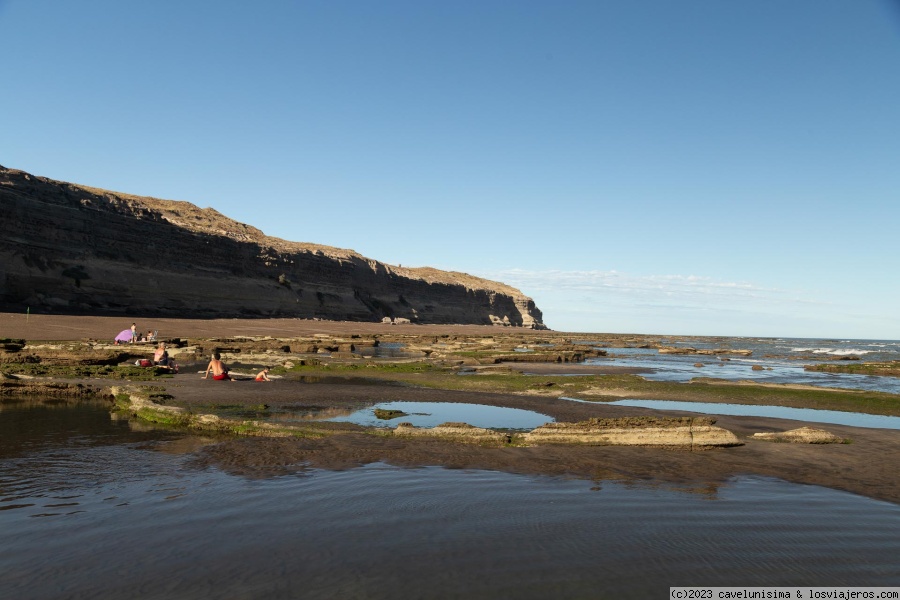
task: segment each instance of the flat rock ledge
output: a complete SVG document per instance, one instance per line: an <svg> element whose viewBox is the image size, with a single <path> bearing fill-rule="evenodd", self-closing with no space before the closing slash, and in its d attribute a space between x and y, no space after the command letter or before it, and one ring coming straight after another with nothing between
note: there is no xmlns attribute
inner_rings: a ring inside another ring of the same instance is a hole
<svg viewBox="0 0 900 600"><path fill-rule="evenodd" d="M78 383L73 383L50 381L31 377L17 376L0 373L0 397L40 396L56 399L70 399L74 400L91 397L97 394L98 390L91 386Z"/></svg>
<svg viewBox="0 0 900 600"><path fill-rule="evenodd" d="M756 433L752 435L753 439L779 442L816 444L843 443L847 441L827 431L804 426L799 428L782 432Z"/></svg>
<svg viewBox="0 0 900 600"><path fill-rule="evenodd" d="M407 422L399 423L395 429L357 427L354 431L390 436L432 438L464 443L497 446L515 445L524 446L547 444L628 445L698 449L709 447L737 446L742 444L732 432L712 425L716 421L708 417L679 417L665 418L643 417L627 417L616 419L593 419L577 423L548 423L528 433L511 433L472 426L466 423L448 422L432 428L418 428ZM114 387L110 388L117 407L142 420L197 429L228 432L239 435L267 437L319 437L347 431L329 427L330 423L306 423L302 425L273 424L263 421L244 421L207 414L194 414L181 407L165 405L165 394L155 396L147 390L130 386Z"/></svg>
<svg viewBox="0 0 900 600"><path fill-rule="evenodd" d="M694 418L687 417L677 418L636 417L617 419L596 419L575 423L548 423L523 436L525 443L529 445L542 444L559 444L648 446L698 449L712 447L738 446L743 444L734 433L713 425L715 420L706 417Z"/></svg>
<svg viewBox="0 0 900 600"><path fill-rule="evenodd" d="M476 427L466 423L452 422L447 422L431 428L418 428L407 422L401 422L393 431L394 436L409 437L437 437L443 439L454 440L467 443L485 443L506 444L512 442L512 436L507 434L489 429Z"/></svg>
<svg viewBox="0 0 900 600"><path fill-rule="evenodd" d="M722 348L710 349L698 349L690 347L664 347L657 348L659 354L701 355L724 355L726 354L742 356L752 356L752 350L746 349L726 349Z"/></svg>

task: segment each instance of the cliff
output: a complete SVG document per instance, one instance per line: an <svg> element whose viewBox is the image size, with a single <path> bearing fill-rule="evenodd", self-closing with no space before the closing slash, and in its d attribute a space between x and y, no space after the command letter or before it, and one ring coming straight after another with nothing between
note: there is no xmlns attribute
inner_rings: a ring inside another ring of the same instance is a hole
<svg viewBox="0 0 900 600"><path fill-rule="evenodd" d="M542 315L530 298L510 286L464 274L427 268L405 268L385 264L348 250L269 237L255 228L230 219L210 208L202 209L190 203L135 196L53 180L0 166L0 308L17 312L26 310L72 314L112 314L204 318L241 317L289 317L365 321L404 318L417 323L491 324L543 329Z"/></svg>

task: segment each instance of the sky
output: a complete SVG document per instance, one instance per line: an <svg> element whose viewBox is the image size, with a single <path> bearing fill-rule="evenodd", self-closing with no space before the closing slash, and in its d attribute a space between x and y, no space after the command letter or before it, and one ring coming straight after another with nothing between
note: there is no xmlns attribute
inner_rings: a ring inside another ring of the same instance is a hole
<svg viewBox="0 0 900 600"><path fill-rule="evenodd" d="M0 164L58 180L207 206L278 238L347 248L388 264L460 271L512 285L535 300L548 327L558 331L697 335L900 339L900 234L900 0L563 0L349 1L117 0L0 0L0 56L4 56L0 93Z"/></svg>

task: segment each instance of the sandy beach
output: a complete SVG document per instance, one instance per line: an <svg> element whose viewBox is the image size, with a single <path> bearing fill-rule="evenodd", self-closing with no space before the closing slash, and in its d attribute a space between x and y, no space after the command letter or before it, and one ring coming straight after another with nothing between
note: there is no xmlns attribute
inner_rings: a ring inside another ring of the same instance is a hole
<svg viewBox="0 0 900 600"><path fill-rule="evenodd" d="M0 313L0 338L19 338L29 340L77 340L88 339L112 341L119 331L129 328L134 321L139 332L157 331L161 338L185 337L222 338L241 336L266 336L286 338L324 334L342 336L357 334L393 334L419 336L454 335L489 335L513 332L524 337L546 337L564 335L559 332L538 331L527 329L511 329L477 325L444 325L390 324L363 322L329 321L310 319L189 319L96 316L73 316L65 315Z"/></svg>

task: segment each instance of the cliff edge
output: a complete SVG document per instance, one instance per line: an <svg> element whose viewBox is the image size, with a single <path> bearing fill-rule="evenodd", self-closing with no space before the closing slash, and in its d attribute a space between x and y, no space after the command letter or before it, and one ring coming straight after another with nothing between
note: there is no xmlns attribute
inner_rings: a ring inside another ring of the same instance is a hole
<svg viewBox="0 0 900 600"><path fill-rule="evenodd" d="M415 323L456 324L488 324L543 329L542 315L532 300L513 287L461 273L387 265L349 250L270 237L255 228L235 221L210 208L200 208L188 202L136 196L53 180L0 166L0 307L5 310L85 314L117 314L195 318L252 317L289 317L360 321L406 319Z"/></svg>

